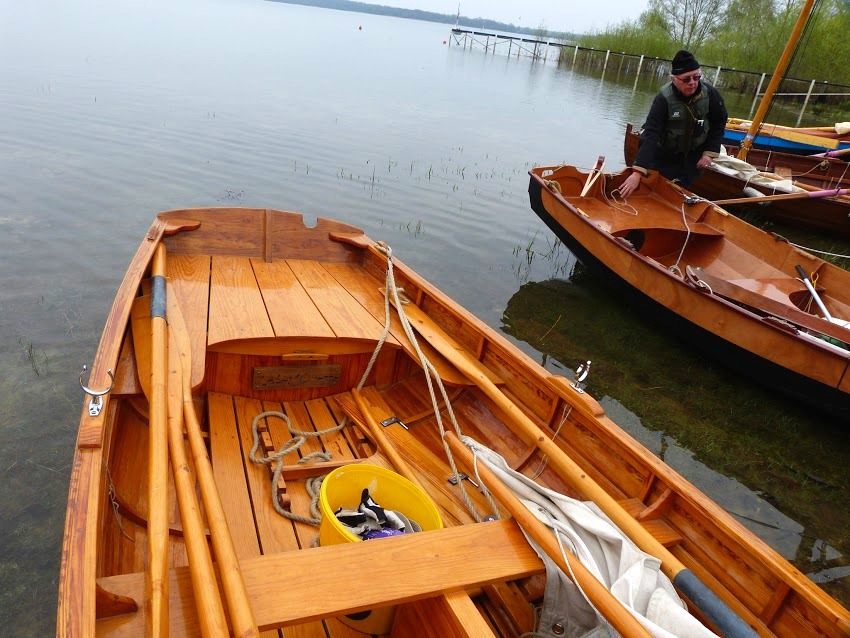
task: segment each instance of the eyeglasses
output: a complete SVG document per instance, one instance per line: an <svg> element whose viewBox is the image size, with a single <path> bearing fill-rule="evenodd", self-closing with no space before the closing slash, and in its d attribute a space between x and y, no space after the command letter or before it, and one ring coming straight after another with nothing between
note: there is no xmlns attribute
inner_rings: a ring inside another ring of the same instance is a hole
<svg viewBox="0 0 850 638"><path fill-rule="evenodd" d="M698 73L692 75L684 77L678 76L671 76L679 81L684 84L697 83L701 79L702 75Z"/></svg>

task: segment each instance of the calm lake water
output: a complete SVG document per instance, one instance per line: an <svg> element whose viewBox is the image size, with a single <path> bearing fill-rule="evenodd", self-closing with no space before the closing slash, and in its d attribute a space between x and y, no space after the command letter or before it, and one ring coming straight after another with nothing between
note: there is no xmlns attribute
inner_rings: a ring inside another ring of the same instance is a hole
<svg viewBox="0 0 850 638"><path fill-rule="evenodd" d="M251 0L79 2L0 3L0 399L0 635L52 634L69 468L83 395L76 380L82 364L92 360L110 303L131 257L157 211L173 208L230 205L280 208L350 222L393 247L397 256L550 368L565 373L603 347L632 317L584 280L588 297L563 310L578 315L595 302L613 323L600 323L568 351L547 350L546 339L527 339L512 326L508 305L530 294L521 307L553 299L563 304L581 284L565 284L575 262L528 208L527 171L534 164L568 163L589 166L603 154L609 170L621 167L624 124L642 122L658 82L586 74L573 69L448 45L449 26ZM713 456L657 423L627 398L635 388L613 382L592 387L615 419L802 569L847 603L850 543L846 517L820 527L821 512L847 511L847 437L837 429L801 426L795 442L780 453L786 465L799 466L798 446L823 448L817 479L830 486L829 494L799 509L769 489L772 482L708 462ZM708 366L685 351L675 368ZM642 352L651 361L674 342ZM737 116L747 116L751 98L743 99ZM611 361L633 355L627 345ZM544 310L524 321L541 320ZM644 322L633 328L652 332Z"/></svg>

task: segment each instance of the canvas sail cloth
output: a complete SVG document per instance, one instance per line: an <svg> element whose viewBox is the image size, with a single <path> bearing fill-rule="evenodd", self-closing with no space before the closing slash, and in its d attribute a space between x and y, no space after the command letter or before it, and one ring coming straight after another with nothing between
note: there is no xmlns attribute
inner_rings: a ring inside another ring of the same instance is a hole
<svg viewBox="0 0 850 638"><path fill-rule="evenodd" d="M745 161L729 155L724 146L721 145L720 155L714 158L709 168L717 172L744 180L748 184L756 184L768 188L777 193L786 193L805 192L803 189L793 184L793 181L772 173L765 173ZM754 195L762 195L761 192Z"/></svg>
<svg viewBox="0 0 850 638"><path fill-rule="evenodd" d="M540 521L554 531L565 551L573 553L656 638L705 638L717 636L690 615L668 578L660 570L660 560L643 552L629 539L592 503L579 501L542 487L529 478L510 469L503 457L465 435L462 440L474 453L478 462L484 462ZM547 580L539 626L534 636L549 638L596 638L619 635L591 605L582 592L558 566L529 538L530 543L546 566Z"/></svg>

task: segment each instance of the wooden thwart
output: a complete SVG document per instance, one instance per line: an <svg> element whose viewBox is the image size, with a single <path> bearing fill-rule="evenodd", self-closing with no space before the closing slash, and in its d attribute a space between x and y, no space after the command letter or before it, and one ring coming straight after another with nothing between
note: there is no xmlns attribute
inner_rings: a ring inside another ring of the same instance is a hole
<svg viewBox="0 0 850 638"><path fill-rule="evenodd" d="M692 277L707 284L711 289L712 293L730 300L750 307L791 322L802 328L833 337L846 343L850 343L850 330L844 327L803 311L793 305L780 302L751 290L737 283L714 276L702 270L689 271Z"/></svg>
<svg viewBox="0 0 850 638"><path fill-rule="evenodd" d="M507 580L522 578L543 571L543 566L514 521L495 521L358 543L352 543L276 554L241 561L241 567L259 628L264 630L447 594ZM187 568L181 567L170 571L170 637L199 636L200 631ZM135 573L99 579L99 584L109 591L121 595L140 598L144 585L144 574ZM141 635L144 624L142 613L128 617L104 620L113 630L119 627L124 635ZM381 543L381 552L375 552L374 543ZM303 592L301 596L292 596L293 591Z"/></svg>

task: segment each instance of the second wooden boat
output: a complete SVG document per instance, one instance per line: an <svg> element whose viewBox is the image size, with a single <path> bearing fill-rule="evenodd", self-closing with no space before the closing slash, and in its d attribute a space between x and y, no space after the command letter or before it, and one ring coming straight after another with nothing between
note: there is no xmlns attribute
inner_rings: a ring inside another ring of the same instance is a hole
<svg viewBox="0 0 850 638"><path fill-rule="evenodd" d="M823 196L824 192L839 192L850 188L850 164L839 159L819 158L762 150L755 148L748 153L747 160L754 172L735 172L724 169L720 162L704 170L699 178L688 186L691 191L709 200L746 199L749 192L752 202L744 201L729 207L730 211L753 208L761 217L777 220L792 226L798 226L850 238L850 195ZM639 133L628 123L624 140L624 155L626 164L631 166L638 151ZM794 185L800 199L779 199L760 201L759 197L769 197L790 192L786 185ZM733 157L737 154L738 146L726 146L727 153ZM754 173L770 173L752 179ZM801 190L819 194L806 196Z"/></svg>
<svg viewBox="0 0 850 638"><path fill-rule="evenodd" d="M609 550L587 536L553 536L493 473L593 502L635 543L617 542L641 559L636 574L649 578L651 600L669 601L658 622L684 614L702 636L709 627L737 637L850 635L850 613L610 420L597 402L564 378L550 373L351 225L323 219L307 228L296 213L259 209L195 209L160 213L142 242L115 298L93 366L79 428L70 484L59 590L57 636L70 636L279 636L351 638L376 634L416 638L513 637L537 630L554 637L594 625L633 638L650 635L606 588L620 561L590 568L572 556ZM375 501L419 519L425 531L362 541L334 524L336 507L357 508L364 487ZM549 557L577 582L570 608L557 606L538 618L533 607L569 582L547 582L543 557ZM447 390L433 398L421 366L425 357ZM491 470L481 443L504 457L504 466ZM458 431L477 440L478 462L455 435ZM530 547L518 524L540 545L539 554ZM332 501L346 490L354 502ZM666 577L689 602L682 604ZM320 488L310 479L327 474ZM395 299L401 287L409 302Z"/></svg>
<svg viewBox="0 0 850 638"><path fill-rule="evenodd" d="M796 398L836 417L836 427L844 427L850 414L850 328L850 273L795 247L778 236L767 234L707 201L692 196L654 172L627 201L617 198L616 189L629 172L597 179L585 196L580 195L591 175L569 166L536 168L532 170L529 188L531 207L560 239L586 264L597 267L658 322L665 324L700 350L780 394ZM815 297L800 276L798 266L816 286Z"/></svg>

